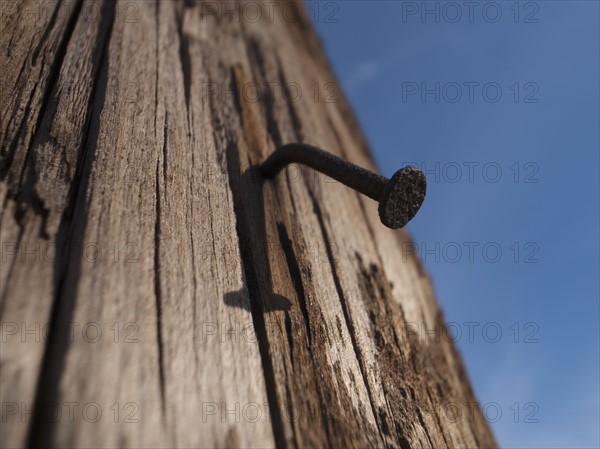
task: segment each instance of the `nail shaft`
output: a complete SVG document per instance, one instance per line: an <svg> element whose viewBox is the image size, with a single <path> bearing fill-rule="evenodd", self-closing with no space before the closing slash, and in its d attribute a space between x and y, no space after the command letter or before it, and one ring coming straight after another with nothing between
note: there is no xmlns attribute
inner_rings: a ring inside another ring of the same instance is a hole
<svg viewBox="0 0 600 449"><path fill-rule="evenodd" d="M268 157L261 167L263 174L268 178L272 178L287 165L293 163L299 163L311 167L377 201L381 198L383 191L389 180L385 177L372 172L320 149L306 144L292 143L280 147Z"/></svg>

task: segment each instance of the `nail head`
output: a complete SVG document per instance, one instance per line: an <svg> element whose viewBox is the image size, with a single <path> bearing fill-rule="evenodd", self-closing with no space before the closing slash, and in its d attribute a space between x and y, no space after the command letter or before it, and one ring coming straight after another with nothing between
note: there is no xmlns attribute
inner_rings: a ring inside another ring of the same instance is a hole
<svg viewBox="0 0 600 449"><path fill-rule="evenodd" d="M394 174L386 186L380 198L378 211L382 223L389 228L396 229L404 227L417 213L422 205L426 195L426 178L422 171L414 167L408 166L401 169Z"/></svg>

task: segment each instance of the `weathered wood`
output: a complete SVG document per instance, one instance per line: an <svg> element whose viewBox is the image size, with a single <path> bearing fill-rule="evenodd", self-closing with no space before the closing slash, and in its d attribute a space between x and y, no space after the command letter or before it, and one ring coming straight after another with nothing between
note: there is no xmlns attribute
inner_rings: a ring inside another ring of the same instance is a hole
<svg viewBox="0 0 600 449"><path fill-rule="evenodd" d="M0 272L2 447L45 446L72 447L368 447L494 447L495 442L475 400L458 354L449 340L413 331L415 323L426 329L443 328L443 319L424 270L407 248L411 243L405 232L388 230L379 223L376 203L320 175L293 167L266 183L255 168L280 144L296 141L314 144L365 167L375 169L367 145L342 94L331 90L336 81L308 20L283 16L284 1L256 22L215 14L214 3L166 1L115 2L107 0L68 5L33 1L2 3L1 60L1 219L2 263ZM52 14L29 14L40 4Z"/></svg>

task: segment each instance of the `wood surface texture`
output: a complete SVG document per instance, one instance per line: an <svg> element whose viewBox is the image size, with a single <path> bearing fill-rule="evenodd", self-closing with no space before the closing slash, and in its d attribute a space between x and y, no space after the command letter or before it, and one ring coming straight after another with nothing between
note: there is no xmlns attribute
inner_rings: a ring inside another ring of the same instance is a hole
<svg viewBox="0 0 600 449"><path fill-rule="evenodd" d="M476 401L458 353L448 339L414 329L442 329L445 324L428 279L404 231L391 231L380 224L375 202L311 170L292 167L266 182L256 168L278 145L298 141L318 146L362 166L376 170L365 139L338 86L307 14L296 14L304 5L281 1L265 9L260 20L228 18L219 5L236 8L237 3L185 1L1 1L0 52L0 218L2 250L0 281L2 336L0 355L1 447L396 447L400 448L495 447L495 442L481 411L466 406Z"/></svg>

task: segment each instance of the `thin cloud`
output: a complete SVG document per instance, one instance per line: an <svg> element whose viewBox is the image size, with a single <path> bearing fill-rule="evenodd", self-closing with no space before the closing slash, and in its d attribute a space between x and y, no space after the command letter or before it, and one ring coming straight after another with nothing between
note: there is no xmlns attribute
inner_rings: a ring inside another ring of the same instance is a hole
<svg viewBox="0 0 600 449"><path fill-rule="evenodd" d="M382 63L378 61L369 60L371 61L363 61L351 70L349 75L347 76L345 84L348 89L355 88L360 85L376 79L382 74Z"/></svg>

